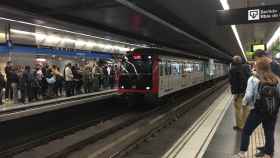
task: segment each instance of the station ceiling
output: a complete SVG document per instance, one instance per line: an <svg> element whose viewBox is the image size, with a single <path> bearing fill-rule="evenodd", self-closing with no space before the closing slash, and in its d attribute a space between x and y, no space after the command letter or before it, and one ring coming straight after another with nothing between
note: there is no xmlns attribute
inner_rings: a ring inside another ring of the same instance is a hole
<svg viewBox="0 0 280 158"><path fill-rule="evenodd" d="M117 38L125 40L134 39L138 41L143 41L186 51L199 54L226 59L235 54L240 54L241 52L230 26L216 26L216 10L221 10L222 8L219 0L126 0L0 0L2 9L6 13L10 10L16 10L26 12L26 14L32 13L33 16L39 18L39 20L31 19L36 23L41 20L52 19L69 23L69 26L76 31L90 33L92 29L102 30L106 32L105 36L113 36L117 34ZM272 34L278 24L274 23L269 23L265 24L243 25L238 26L238 30L241 37L242 42L246 49L250 49L250 44L255 41L266 41ZM277 4L277 0L229 0L230 8L238 8L250 6ZM27 15L25 20L30 20ZM123 38L128 36L129 39ZM21 16L14 13L14 15ZM83 30L76 30L83 28Z"/></svg>

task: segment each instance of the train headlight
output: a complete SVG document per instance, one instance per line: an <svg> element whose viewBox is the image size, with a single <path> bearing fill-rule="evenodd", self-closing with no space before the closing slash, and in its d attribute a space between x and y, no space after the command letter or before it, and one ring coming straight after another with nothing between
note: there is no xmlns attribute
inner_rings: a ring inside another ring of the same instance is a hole
<svg viewBox="0 0 280 158"><path fill-rule="evenodd" d="M124 86L121 86L121 89L124 89Z"/></svg>
<svg viewBox="0 0 280 158"><path fill-rule="evenodd" d="M150 90L152 88L150 87L146 87L146 90Z"/></svg>

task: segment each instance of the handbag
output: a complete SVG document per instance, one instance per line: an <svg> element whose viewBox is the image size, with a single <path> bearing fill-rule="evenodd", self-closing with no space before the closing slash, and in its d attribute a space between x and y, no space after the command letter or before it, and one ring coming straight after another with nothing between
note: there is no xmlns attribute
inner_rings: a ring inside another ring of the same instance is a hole
<svg viewBox="0 0 280 158"><path fill-rule="evenodd" d="M46 78L48 84L54 84L56 81L56 79L54 75L50 78Z"/></svg>

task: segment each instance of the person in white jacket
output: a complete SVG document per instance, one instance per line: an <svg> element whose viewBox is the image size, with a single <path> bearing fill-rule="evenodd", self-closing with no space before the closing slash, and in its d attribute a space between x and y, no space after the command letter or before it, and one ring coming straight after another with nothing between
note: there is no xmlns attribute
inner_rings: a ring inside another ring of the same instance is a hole
<svg viewBox="0 0 280 158"><path fill-rule="evenodd" d="M65 86L66 94L67 97L75 95L74 94L73 81L74 77L73 73L71 69L71 63L68 63L65 68L64 71Z"/></svg>
<svg viewBox="0 0 280 158"><path fill-rule="evenodd" d="M259 104L255 104L260 100L260 90L259 86L262 85L267 84L275 86L278 93L278 98L280 93L280 82L279 77L272 73L271 69L271 65L268 59L264 58L260 60L257 60L256 65L256 75L251 76L248 81L245 95L243 99L243 106L249 106L251 110L242 133L240 149L239 153L234 155L233 158L245 158L245 153L248 149L249 144L251 135L256 128L261 124L263 124L264 131L265 135L265 158L272 158L274 151L274 137L275 127L277 119L277 115L273 117L261 111ZM276 113L278 113L279 108L278 108Z"/></svg>

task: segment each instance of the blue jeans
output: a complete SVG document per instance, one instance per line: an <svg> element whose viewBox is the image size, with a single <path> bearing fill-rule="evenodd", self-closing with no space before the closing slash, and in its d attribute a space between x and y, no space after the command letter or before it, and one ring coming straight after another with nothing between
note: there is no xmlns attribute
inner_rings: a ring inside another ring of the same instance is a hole
<svg viewBox="0 0 280 158"><path fill-rule="evenodd" d="M264 149L265 154L270 155L272 156L274 152L274 135L276 122L277 118L273 118L265 115L259 112L255 109L250 111L250 113L245 124L245 126L242 133L241 144L240 150L246 152L248 149L249 144L251 135L258 126L262 123L263 125L265 136L265 151Z"/></svg>

